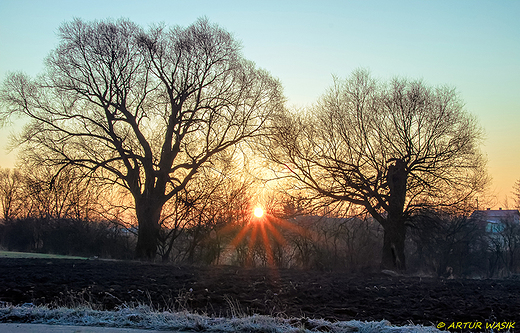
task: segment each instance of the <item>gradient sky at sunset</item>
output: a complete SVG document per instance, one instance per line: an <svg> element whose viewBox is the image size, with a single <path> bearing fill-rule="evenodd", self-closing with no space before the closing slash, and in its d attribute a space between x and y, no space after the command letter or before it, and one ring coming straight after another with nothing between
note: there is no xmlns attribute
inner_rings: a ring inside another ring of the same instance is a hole
<svg viewBox="0 0 520 333"><path fill-rule="evenodd" d="M358 67L369 68L375 77L385 80L397 75L412 78L421 78L429 85L446 84L457 88L466 104L466 109L478 118L486 133L483 150L487 154L489 171L493 179L492 190L497 196L495 207L503 207L505 195L510 195L515 180L520 178L520 1L437 0L425 1L230 1L154 1L104 0L100 1L48 0L0 0L0 81L4 80L8 72L23 71L33 76L42 71L44 58L58 43L56 33L60 24L77 17L87 20L125 17L145 27L152 23L164 22L169 25L189 25L202 15L231 32L242 42L244 55L279 78L284 87L289 106L301 107L312 103L332 84L332 75L345 77ZM15 153L7 154L4 148L8 133L17 127L0 128L0 167L14 167Z"/></svg>

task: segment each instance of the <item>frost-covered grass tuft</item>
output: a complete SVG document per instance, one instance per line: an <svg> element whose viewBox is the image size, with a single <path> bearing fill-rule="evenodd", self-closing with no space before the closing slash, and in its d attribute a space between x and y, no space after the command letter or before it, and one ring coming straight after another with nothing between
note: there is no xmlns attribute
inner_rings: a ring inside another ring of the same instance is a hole
<svg viewBox="0 0 520 333"><path fill-rule="evenodd" d="M70 309L62 307L52 308L27 304L20 306L12 306L4 304L0 306L0 322L17 322L47 324L116 327L149 329L162 330L180 330L204 332L264 332L281 333L332 332L336 333L345 332L374 333L432 333L440 331L433 327L416 326L412 325L401 327L392 326L388 321L372 322L350 321L343 321L332 323L327 320L303 318L286 318L258 315L229 318L210 317L186 312L158 312L147 306L139 306L131 308L121 308L116 311L100 311L87 307Z"/></svg>

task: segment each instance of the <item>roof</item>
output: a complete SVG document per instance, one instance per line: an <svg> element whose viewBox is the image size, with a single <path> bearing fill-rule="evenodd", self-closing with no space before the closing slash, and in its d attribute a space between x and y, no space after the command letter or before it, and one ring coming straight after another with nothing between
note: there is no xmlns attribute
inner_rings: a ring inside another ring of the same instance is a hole
<svg viewBox="0 0 520 333"><path fill-rule="evenodd" d="M501 209L497 210L493 210L487 209L489 210L477 210L473 212L471 216L477 218L484 219L488 222L492 222L496 223L508 219L512 218L514 222L520 222L520 214L519 210L503 210Z"/></svg>

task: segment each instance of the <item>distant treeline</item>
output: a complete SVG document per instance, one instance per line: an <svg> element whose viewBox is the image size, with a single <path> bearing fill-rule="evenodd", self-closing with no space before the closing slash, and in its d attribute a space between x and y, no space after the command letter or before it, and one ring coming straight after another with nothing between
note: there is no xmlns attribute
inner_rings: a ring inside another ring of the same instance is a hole
<svg viewBox="0 0 520 333"><path fill-rule="evenodd" d="M217 264L228 264L240 266L270 266L280 268L298 268L328 270L371 271L379 269L382 238L382 228L370 218L347 218L308 216L299 216L283 220L271 218L264 221L250 222L246 225L234 222L227 225L204 224L188 226L178 231L174 244L166 256L167 243L163 243L159 250L163 260L180 263L212 265ZM447 277L483 277L510 276L518 273L520 268L520 226L510 221L503 221L503 230L490 234L482 221L462 216L452 216L434 213L415 217L407 239L409 272ZM64 219L24 218L0 222L0 246L8 250L122 259L133 259L137 231L122 227L116 223L104 221L98 222L79 219ZM172 231L164 229L163 234Z"/></svg>
<svg viewBox="0 0 520 333"><path fill-rule="evenodd" d="M0 243L3 248L14 251L47 253L91 257L97 256L105 258L132 259L134 244L133 236L124 228L109 222L96 222L79 219L63 218L59 219L39 218L32 218L28 218L5 221L0 225Z"/></svg>
<svg viewBox="0 0 520 333"><path fill-rule="evenodd" d="M380 269L384 234L383 227L367 214L354 214L332 207L328 209L310 207L304 198L278 196L266 199L265 208L267 214L261 218L252 217L255 181L238 178L209 176L187 188L166 204L161 216L156 261L209 265L228 264L240 266L264 266L328 270L367 271ZM55 170L41 166L23 170L0 170L0 201L2 209L0 221L0 247L9 250L120 259L134 259L139 230L131 202L117 192L111 184L96 183L91 179L86 180L74 169L63 170L58 177L53 177ZM486 230L486 222L461 214L432 211L423 211L410 217L407 225L406 252L408 272L450 277L455 276L507 276L520 273L520 226L512 221L503 221L502 227L491 233Z"/></svg>

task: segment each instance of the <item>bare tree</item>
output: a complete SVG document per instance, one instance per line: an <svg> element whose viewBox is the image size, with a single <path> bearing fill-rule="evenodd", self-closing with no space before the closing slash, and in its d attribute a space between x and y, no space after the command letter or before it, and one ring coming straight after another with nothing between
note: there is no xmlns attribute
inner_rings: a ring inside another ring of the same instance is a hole
<svg viewBox="0 0 520 333"><path fill-rule="evenodd" d="M463 110L463 104L455 90L445 87L431 88L421 82L396 78L385 84L378 84L365 70L357 70L346 80L335 79L334 86L305 114L287 114L278 120L278 128L266 150L268 158L281 167L279 176L295 179L298 193L304 192L317 198L356 204L367 210L384 228L384 242L382 254L382 268L405 270L404 249L407 223L411 215L419 209L432 206L453 207L462 207L475 201L473 197L483 187L487 180L479 147L481 132L475 120Z"/></svg>
<svg viewBox="0 0 520 333"><path fill-rule="evenodd" d="M415 258L417 269L421 270L425 269L429 272L434 272L439 276L467 276L482 271L486 256L486 251L489 245L484 226L478 218L450 214L440 211L424 211L412 218L417 222L411 230L411 240L414 244L415 252L411 255Z"/></svg>
<svg viewBox="0 0 520 333"><path fill-rule="evenodd" d="M520 226L519 221L512 216L510 216L501 220L501 229L498 233L498 235L491 234L490 237L495 243L495 250L497 243L500 246L506 268L508 274L517 274L519 269L520 241Z"/></svg>
<svg viewBox="0 0 520 333"><path fill-rule="evenodd" d="M179 193L176 200L172 200L165 205L161 219L160 253L164 261L169 260L173 249L175 239L182 236L184 244L177 251L180 260L192 262L196 261L202 252L206 253L205 245L212 246L220 249L222 238L219 234L222 228L230 227L238 219L242 218L243 212L238 212L231 207L245 197L249 197L248 193L253 181L243 179L243 174L238 159L230 159L233 155L232 150L227 157L213 163L214 169L206 168L200 171L205 175L190 182L184 191Z"/></svg>
<svg viewBox="0 0 520 333"><path fill-rule="evenodd" d="M514 208L520 210L520 179L517 179L513 187L513 194Z"/></svg>
<svg viewBox="0 0 520 333"><path fill-rule="evenodd" d="M21 215L25 209L23 201L25 196L24 189L24 178L18 169L0 169L0 204L2 208L2 219L5 221L11 220Z"/></svg>
<svg viewBox="0 0 520 333"><path fill-rule="evenodd" d="M83 177L79 170L71 168L65 169L56 175L58 168L45 165L25 167L24 165L19 171L19 175L21 182L18 186L18 191L24 195L19 197L22 201L19 205L23 206L24 216L47 219L61 219L65 218L76 219L92 219L98 215L94 213L97 200L100 193L96 187L92 187L88 180Z"/></svg>
<svg viewBox="0 0 520 333"><path fill-rule="evenodd" d="M3 116L21 114L32 120L20 137L20 142L30 147L34 158L42 162L66 167L75 166L91 171L89 176L106 179L124 187L132 194L139 227L136 258L153 259L156 255L161 213L164 204L182 191L191 180L219 154L246 139L261 135L265 123L272 113L283 105L280 83L241 56L239 44L228 32L202 18L188 28L156 26L146 31L126 20L85 22L78 19L60 26L60 43L46 61L46 72L34 81L21 74L13 74L6 79L0 93Z"/></svg>

